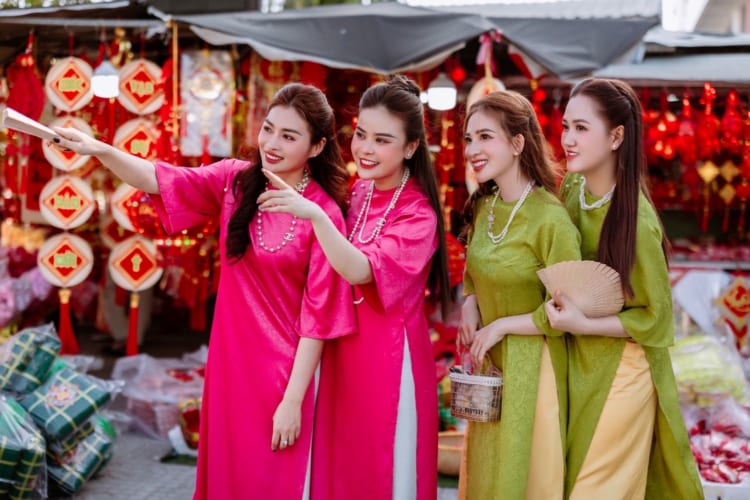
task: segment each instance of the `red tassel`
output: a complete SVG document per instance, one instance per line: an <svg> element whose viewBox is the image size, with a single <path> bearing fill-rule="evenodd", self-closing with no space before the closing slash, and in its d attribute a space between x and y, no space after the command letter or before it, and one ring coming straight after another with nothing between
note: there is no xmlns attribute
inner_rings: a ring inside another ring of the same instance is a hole
<svg viewBox="0 0 750 500"><path fill-rule="evenodd" d="M74 335L70 315L70 306L69 302L71 293L70 289L62 288L58 292L60 301L59 334L61 342L61 354L79 354L80 350L76 339Z"/></svg>
<svg viewBox="0 0 750 500"><path fill-rule="evenodd" d="M139 296L137 292L132 292L130 298L129 326L126 344L126 356L138 355L138 320Z"/></svg>

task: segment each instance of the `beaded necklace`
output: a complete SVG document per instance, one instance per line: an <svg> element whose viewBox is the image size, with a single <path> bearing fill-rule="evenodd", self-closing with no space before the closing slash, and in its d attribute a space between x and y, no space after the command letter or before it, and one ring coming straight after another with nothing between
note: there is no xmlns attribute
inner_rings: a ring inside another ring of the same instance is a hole
<svg viewBox="0 0 750 500"><path fill-rule="evenodd" d="M401 181L382 217L377 219L375 228L368 238L364 238L364 232L370 208L374 188L375 180L371 181L367 194L348 239L352 242L358 227L359 231L357 238L360 243L366 244L374 240L380 233L387 220L387 217L394 208L401 194L410 175L409 169L405 168Z"/></svg>
<svg viewBox="0 0 750 500"><path fill-rule="evenodd" d="M259 210L256 212L257 216L257 225L256 232L259 246L268 252L273 253L280 250L294 239L296 226L298 218L297 216L293 216L289 229L284 235L282 241L277 245L269 248L265 243L263 234L262 215L262 211ZM306 167L304 170L303 177L294 187L295 190L302 195L310 180L310 176ZM268 188L268 182L266 185L266 191Z"/></svg>
<svg viewBox="0 0 750 500"><path fill-rule="evenodd" d="M580 185L579 198L579 202L581 209L589 211L599 208L611 200L616 184L613 185L608 192L603 195L600 199L590 204L587 203L585 199L585 187L586 181L583 177Z"/></svg>
<svg viewBox="0 0 750 500"><path fill-rule="evenodd" d="M523 203L533 188L534 183L530 181L526 186L518 200L514 206L509 216L507 223L499 234L494 234L494 223L495 219L494 208L500 193L499 186L496 191L491 203L490 209L487 217L488 221L488 228L487 233L492 243L496 245L500 243L504 238L506 236L513 219Z"/></svg>

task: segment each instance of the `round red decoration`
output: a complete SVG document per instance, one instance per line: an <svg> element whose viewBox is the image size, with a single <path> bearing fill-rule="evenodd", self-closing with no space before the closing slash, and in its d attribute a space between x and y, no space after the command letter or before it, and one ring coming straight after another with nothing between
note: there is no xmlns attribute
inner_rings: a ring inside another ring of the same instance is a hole
<svg viewBox="0 0 750 500"><path fill-rule="evenodd" d="M91 80L93 71L90 65L82 59L74 57L61 58L50 68L45 80L45 90L48 99L55 107L63 111L71 112L81 109L91 101L94 95Z"/></svg>
<svg viewBox="0 0 750 500"><path fill-rule="evenodd" d="M129 291L138 292L149 288L156 284L163 274L163 268L159 266L159 260L156 248L152 242L139 236L133 236L118 244L113 248L108 261L108 268L114 282L119 286Z"/></svg>
<svg viewBox="0 0 750 500"><path fill-rule="evenodd" d="M39 250L37 258L37 265L43 277L50 283L58 287L71 287L84 281L91 272L94 260L91 248L87 242L80 237L67 233L62 233L46 240Z"/></svg>
<svg viewBox="0 0 750 500"><path fill-rule="evenodd" d="M110 202L111 210L113 218L125 229L129 231L135 231L135 228L129 216L129 206L139 198L142 192L126 183L121 183L116 189L112 195Z"/></svg>
<svg viewBox="0 0 750 500"><path fill-rule="evenodd" d="M119 127L114 135L113 145L117 148L144 159L150 160L155 158L157 153L157 144L159 137L159 132L156 126L151 121L141 118L130 120Z"/></svg>
<svg viewBox="0 0 750 500"><path fill-rule="evenodd" d="M71 151L64 151L54 146L49 141L43 141L43 150L44 156L51 165L56 168L64 171L69 172L84 166L90 159L90 155L80 155ZM90 126L82 119L71 116L64 116L53 121L49 127L72 127L90 136L93 136L93 132Z"/></svg>
<svg viewBox="0 0 750 500"><path fill-rule="evenodd" d="M40 197L40 207L41 213L45 220L53 226L64 229L68 229L80 226L88 220L95 208L95 204L92 189L86 181L70 175L64 175L52 179L42 189Z"/></svg>
<svg viewBox="0 0 750 500"><path fill-rule="evenodd" d="M160 82L162 71L156 64L145 59L136 59L126 64L119 70L120 84L120 91L118 99L121 105L129 111L138 115L143 115L156 112L163 105L165 97L164 89Z"/></svg>

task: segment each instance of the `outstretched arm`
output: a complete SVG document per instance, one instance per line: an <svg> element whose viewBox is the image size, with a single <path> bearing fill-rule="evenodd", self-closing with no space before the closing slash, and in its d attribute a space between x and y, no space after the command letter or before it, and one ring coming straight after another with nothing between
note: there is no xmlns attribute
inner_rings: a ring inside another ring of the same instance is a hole
<svg viewBox="0 0 750 500"><path fill-rule="evenodd" d="M280 212L289 213L303 219L310 220L319 243L332 267L346 280L353 285L360 285L369 283L373 281L372 269L369 261L366 256L342 235L321 207L301 195L272 172L264 169L264 173L269 180L278 190L265 191L258 199L259 210L270 212Z"/></svg>
<svg viewBox="0 0 750 500"><path fill-rule="evenodd" d="M61 137L56 139L51 143L64 150L71 150L79 154L96 156L102 164L122 180L128 184L147 193L158 194L159 190L153 163L149 161L127 153L72 128L54 127L55 132Z"/></svg>

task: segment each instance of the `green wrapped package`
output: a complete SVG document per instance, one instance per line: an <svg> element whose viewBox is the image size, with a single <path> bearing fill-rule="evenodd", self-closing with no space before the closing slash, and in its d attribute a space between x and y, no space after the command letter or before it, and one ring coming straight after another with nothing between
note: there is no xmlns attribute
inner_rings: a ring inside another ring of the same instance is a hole
<svg viewBox="0 0 750 500"><path fill-rule="evenodd" d="M11 482L15 476L15 469L19 460L21 449L21 444L14 438L9 436L10 432L3 415L0 419L0 482L5 483Z"/></svg>
<svg viewBox="0 0 750 500"><path fill-rule="evenodd" d="M102 435L112 443L116 442L117 434L111 422L101 414L96 414L91 419L95 432ZM95 473L102 469L112 457L111 446L104 454L104 459Z"/></svg>
<svg viewBox="0 0 750 500"><path fill-rule="evenodd" d="M16 334L7 342L0 347L0 392L8 392L13 390L14 383L19 374L24 371L26 367L32 359L37 347L37 340L36 336L32 330L26 329Z"/></svg>
<svg viewBox="0 0 750 500"><path fill-rule="evenodd" d="M67 454L59 456L51 452L47 453L47 467L49 478L57 484L61 490L71 495L76 494L87 480L109 459L112 442L108 436L103 433L94 432L79 443L75 450Z"/></svg>
<svg viewBox="0 0 750 500"><path fill-rule="evenodd" d="M35 427L22 408L11 399L0 398L0 490L1 498L15 500L24 500L32 497L39 487L40 474L44 468L45 442L41 434Z"/></svg>
<svg viewBox="0 0 750 500"><path fill-rule="evenodd" d="M36 347L31 358L25 367L14 375L12 386L12 390L20 394L25 394L30 392L37 388L45 378L52 364L60 353L61 343L52 324L48 324L33 329L29 329L35 336L34 342Z"/></svg>
<svg viewBox="0 0 750 500"><path fill-rule="evenodd" d="M78 373L69 368L63 368L33 392L21 398L20 403L29 413L35 422L49 438L59 441L67 438L82 428L91 416L110 400L110 394L105 388L102 382L94 377Z"/></svg>
<svg viewBox="0 0 750 500"><path fill-rule="evenodd" d="M17 466L14 481L10 488L9 495L10 500L24 500L32 498L37 487L37 483L40 478L45 466L45 442L40 432L35 437L28 440L27 446L22 450L19 462Z"/></svg>
<svg viewBox="0 0 750 500"><path fill-rule="evenodd" d="M60 456L61 456L74 450L82 440L94 432L94 426L90 419L82 425L74 434L60 441L50 441L49 446L51 451Z"/></svg>

